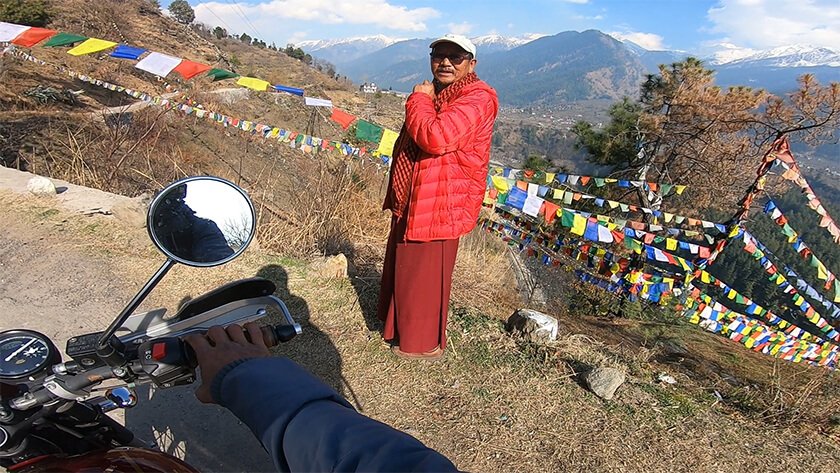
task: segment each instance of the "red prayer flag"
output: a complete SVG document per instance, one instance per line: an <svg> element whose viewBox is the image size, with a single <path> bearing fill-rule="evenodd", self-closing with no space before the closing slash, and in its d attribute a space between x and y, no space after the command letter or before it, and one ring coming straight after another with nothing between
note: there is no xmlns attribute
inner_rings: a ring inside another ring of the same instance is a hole
<svg viewBox="0 0 840 473"><path fill-rule="evenodd" d="M579 181L582 185L586 185L588 184L590 180L590 176L581 176L579 180Z"/></svg>
<svg viewBox="0 0 840 473"><path fill-rule="evenodd" d="M557 215L557 210L561 207L548 201L545 201L543 205L542 210L544 210L544 216L546 223L551 224Z"/></svg>
<svg viewBox="0 0 840 473"><path fill-rule="evenodd" d="M211 66L198 63L186 60L182 60L180 64L173 69L176 73L177 72L185 78L183 79L190 79L195 76L202 73L210 70Z"/></svg>
<svg viewBox="0 0 840 473"><path fill-rule="evenodd" d="M38 27L31 27L13 39L11 43L21 46L31 48L36 44L57 34L57 31Z"/></svg>
<svg viewBox="0 0 840 473"><path fill-rule="evenodd" d="M334 121L340 124L342 128L347 129L356 119L356 117L335 107L333 107L331 118Z"/></svg>

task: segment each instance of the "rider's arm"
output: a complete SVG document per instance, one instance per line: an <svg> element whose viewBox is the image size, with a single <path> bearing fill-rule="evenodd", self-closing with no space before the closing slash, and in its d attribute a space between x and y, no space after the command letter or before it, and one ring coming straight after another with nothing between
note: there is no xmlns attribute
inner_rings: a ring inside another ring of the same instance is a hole
<svg viewBox="0 0 840 473"><path fill-rule="evenodd" d="M418 471L457 471L453 464L446 458L409 435L358 413L336 392L290 360L283 358L258 358L244 361L220 372L214 380L211 392L216 401L227 408L248 425L274 459L275 465L282 471Z"/></svg>
<svg viewBox="0 0 840 473"><path fill-rule="evenodd" d="M251 323L244 325L251 339L246 339L241 327L232 325L226 328L212 327L206 337L195 334L185 337L196 353L203 383L195 393L201 401L217 403L226 407L247 424L269 453L280 471L394 471L435 472L458 471L450 461L409 435L360 414L332 389L289 359L270 357L257 324Z"/></svg>

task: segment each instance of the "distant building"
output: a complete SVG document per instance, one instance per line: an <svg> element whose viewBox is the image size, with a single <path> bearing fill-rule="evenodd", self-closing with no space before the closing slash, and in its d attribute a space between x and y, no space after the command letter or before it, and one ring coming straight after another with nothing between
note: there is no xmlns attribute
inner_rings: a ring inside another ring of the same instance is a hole
<svg viewBox="0 0 840 473"><path fill-rule="evenodd" d="M364 93L375 93L379 91L379 89L375 83L368 83L366 82L360 86L360 90Z"/></svg>

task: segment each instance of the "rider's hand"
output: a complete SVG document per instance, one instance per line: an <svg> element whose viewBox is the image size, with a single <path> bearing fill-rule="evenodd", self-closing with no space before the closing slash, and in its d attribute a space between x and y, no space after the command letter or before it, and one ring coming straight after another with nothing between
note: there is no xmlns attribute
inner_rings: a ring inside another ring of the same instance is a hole
<svg viewBox="0 0 840 473"><path fill-rule="evenodd" d="M251 322L244 325L244 329L248 332L250 340L246 339L243 327L234 324L224 328L217 326L210 328L204 336L196 334L189 335L184 339L192 347L195 352L201 374L201 384L195 393L197 398L204 403L214 403L210 390L213 381L220 370L232 362L245 359L270 356L270 352L266 346L260 327L255 323Z"/></svg>

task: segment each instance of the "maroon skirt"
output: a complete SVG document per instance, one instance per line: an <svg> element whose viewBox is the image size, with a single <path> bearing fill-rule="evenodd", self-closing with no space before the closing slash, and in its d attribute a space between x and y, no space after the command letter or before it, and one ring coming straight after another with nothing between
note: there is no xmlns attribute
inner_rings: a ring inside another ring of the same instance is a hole
<svg viewBox="0 0 840 473"><path fill-rule="evenodd" d="M405 242L404 237L406 226L405 219L393 218L387 245L379 295L378 316L384 323L383 338L399 346L401 351L409 353L420 353L429 351L439 346L442 350L446 344L446 329L452 277L459 242L459 238L426 242Z"/></svg>

